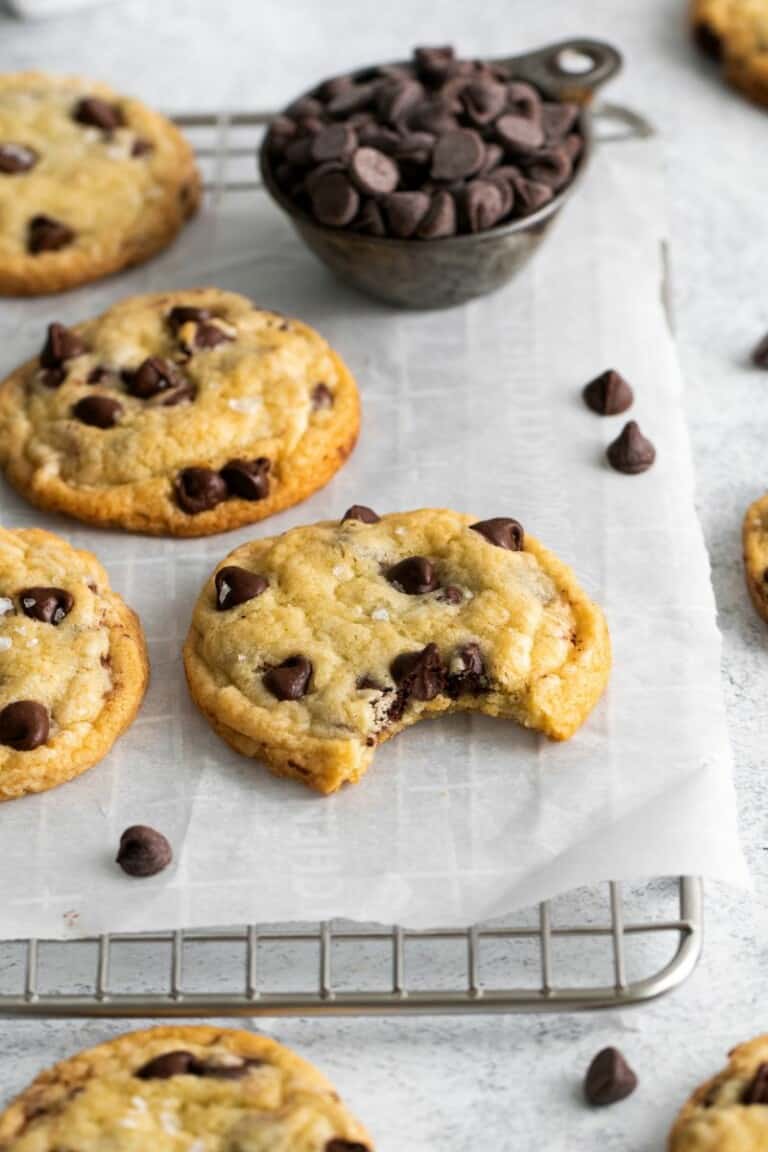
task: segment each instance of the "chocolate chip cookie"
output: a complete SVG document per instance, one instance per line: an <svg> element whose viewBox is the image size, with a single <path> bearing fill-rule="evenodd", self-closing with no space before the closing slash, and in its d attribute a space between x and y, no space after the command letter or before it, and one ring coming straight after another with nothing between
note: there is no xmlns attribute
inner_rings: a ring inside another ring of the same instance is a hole
<svg viewBox="0 0 768 1152"><path fill-rule="evenodd" d="M314 1066L269 1038L246 1031L205 1026L167 1026L126 1034L72 1057L41 1073L0 1115L0 1152L101 1152L108 1147L113 1152L180 1152L339 1152L374 1152L366 1130L349 1114L329 1082Z"/></svg>
<svg viewBox="0 0 768 1152"><path fill-rule="evenodd" d="M148 667L142 629L136 616L110 587L107 574L92 554L74 549L59 537L37 529L0 531L0 801L46 790L75 777L100 760L135 717L148 681Z"/></svg>
<svg viewBox="0 0 768 1152"><path fill-rule="evenodd" d="M326 794L361 777L371 763L376 745L426 716L461 708L509 718L558 740L570 737L584 721L605 688L610 668L610 642L603 614L580 589L572 572L507 516L481 520L449 510L428 509L379 517L372 509L356 504L338 521L297 528L276 538L251 541L232 552L206 584L196 606L183 655L192 696L216 731L239 752L263 759L274 773L295 778Z"/></svg>
<svg viewBox="0 0 768 1152"><path fill-rule="evenodd" d="M729 1054L729 1062L723 1071L697 1088L680 1112L669 1137L668 1152L763 1152L768 1145L768 1035L762 1035L733 1049Z"/></svg>
<svg viewBox="0 0 768 1152"><path fill-rule="evenodd" d="M29 72L0 75L0 295L33 295L60 292L146 260L171 242L189 216L196 211L200 197L200 180L191 148L174 124L134 99L120 96L105 85L79 78Z"/></svg>
<svg viewBox="0 0 768 1152"><path fill-rule="evenodd" d="M358 393L348 370L328 344L308 326L256 307L246 298L211 288L137 297L121 302L100 317L70 329L53 322L41 336L41 353L0 384L0 464L15 487L32 502L88 521L146 533L185 536L206 535L256 521L301 500L326 483L353 449L359 426Z"/></svg>
<svg viewBox="0 0 768 1152"><path fill-rule="evenodd" d="M748 590L758 613L768 621L768 492L750 505L745 515L742 530L742 538L745 576Z"/></svg>
<svg viewBox="0 0 768 1152"><path fill-rule="evenodd" d="M758 103L768 105L768 0L691 0L691 24L697 43L711 56L721 62L728 81Z"/></svg>

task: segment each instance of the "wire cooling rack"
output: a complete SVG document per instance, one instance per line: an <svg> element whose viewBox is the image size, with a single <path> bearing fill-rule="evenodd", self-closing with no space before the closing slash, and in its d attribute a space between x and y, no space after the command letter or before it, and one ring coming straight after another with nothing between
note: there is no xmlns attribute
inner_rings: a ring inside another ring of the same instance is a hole
<svg viewBox="0 0 768 1152"><path fill-rule="evenodd" d="M29 939L0 942L0 1015L60 1017L235 1016L488 1013L530 1011L566 1011L636 1004L665 993L687 979L700 956L702 936L702 884L698 878L684 877L626 886L613 882L542 903L504 922L458 929L415 932L396 927L328 922L312 925L251 925L217 929L115 934L64 941ZM256 175L255 152L269 113L204 114L181 115L177 119L196 148L207 194L215 208L228 195L257 192L262 186ZM649 134L652 130L634 111L603 105L599 140L620 140Z"/></svg>

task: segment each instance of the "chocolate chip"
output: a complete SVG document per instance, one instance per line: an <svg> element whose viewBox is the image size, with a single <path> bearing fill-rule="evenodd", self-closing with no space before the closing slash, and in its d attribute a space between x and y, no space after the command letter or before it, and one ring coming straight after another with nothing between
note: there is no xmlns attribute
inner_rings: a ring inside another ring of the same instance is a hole
<svg viewBox="0 0 768 1152"><path fill-rule="evenodd" d="M161 357L154 356L146 358L134 371L127 371L123 374L129 393L145 401L162 395L162 406L173 406L185 399L192 399L196 393L194 385L182 374L174 363Z"/></svg>
<svg viewBox="0 0 768 1152"><path fill-rule="evenodd" d="M501 189L494 183L489 181L475 180L468 184L461 200L462 210L465 216L468 230L473 233L491 228L501 220L504 214L505 203L509 203L509 198L505 199Z"/></svg>
<svg viewBox="0 0 768 1152"><path fill-rule="evenodd" d="M324 382L319 382L313 388L311 394L311 401L313 410L320 410L332 408L334 403L334 395Z"/></svg>
<svg viewBox="0 0 768 1152"><path fill-rule="evenodd" d="M565 148L556 146L538 152L526 170L528 177L534 181L548 186L556 191L563 187L570 180L572 173L572 161Z"/></svg>
<svg viewBox="0 0 768 1152"><path fill-rule="evenodd" d="M622 413L631 407L634 397L632 389L628 382L616 370L608 369L584 386L582 394L586 405L594 412L600 415L610 416Z"/></svg>
<svg viewBox="0 0 768 1152"><path fill-rule="evenodd" d="M387 234L383 216L378 204L374 199L367 199L363 203L353 225L357 231L367 235L382 237Z"/></svg>
<svg viewBox="0 0 768 1152"><path fill-rule="evenodd" d="M584 146L583 137L577 133L571 133L565 139L563 145L571 159L572 163L574 163L582 151Z"/></svg>
<svg viewBox="0 0 768 1152"><path fill-rule="evenodd" d="M354 83L354 78L350 75L346 74L330 78L322 83L319 88L317 94L322 101L328 101L353 87Z"/></svg>
<svg viewBox="0 0 768 1152"><path fill-rule="evenodd" d="M107 429L116 425L123 412L123 406L118 400L110 396L98 394L81 398L74 406L72 410L72 416L84 424L102 429Z"/></svg>
<svg viewBox="0 0 768 1152"><path fill-rule="evenodd" d="M216 604L218 610L227 610L262 595L268 587L268 581L263 576L238 566L228 565L218 571L215 576Z"/></svg>
<svg viewBox="0 0 768 1152"><path fill-rule="evenodd" d="M357 136L353 128L348 123L344 123L325 125L312 139L310 150L312 160L318 163L334 160L342 160L350 157L357 147Z"/></svg>
<svg viewBox="0 0 768 1152"><path fill-rule="evenodd" d="M14 175L26 172L33 168L37 163L39 158L38 153L33 149L21 144L9 143L0 143L0 174L7 175Z"/></svg>
<svg viewBox="0 0 768 1152"><path fill-rule="evenodd" d="M134 141L131 148L131 157L138 158L150 154L154 151L154 144L148 139L141 137L137 137Z"/></svg>
<svg viewBox="0 0 768 1152"><path fill-rule="evenodd" d="M45 215L37 215L28 222L27 241L27 249L32 254L37 254L48 251L57 251L71 244L75 239L76 234L69 226L58 220Z"/></svg>
<svg viewBox="0 0 768 1152"><path fill-rule="evenodd" d="M438 137L434 149L430 173L433 179L451 181L462 179L477 172L481 166L485 157L485 147L482 139L474 129L458 129L441 133Z"/></svg>
<svg viewBox="0 0 768 1152"><path fill-rule="evenodd" d="M491 172L500 165L504 155L503 150L499 145L493 142L485 143L485 154L482 165L478 171L477 175L481 177L486 175Z"/></svg>
<svg viewBox="0 0 768 1152"><path fill-rule="evenodd" d="M550 140L560 140L569 133L577 121L580 109L577 104L566 102L560 103L542 103L541 108L541 124L546 136Z"/></svg>
<svg viewBox="0 0 768 1152"><path fill-rule="evenodd" d="M313 670L311 662L302 655L293 655L278 665L269 669L264 676L264 683L267 690L279 700L283 701L299 699L306 695Z"/></svg>
<svg viewBox="0 0 768 1152"><path fill-rule="evenodd" d="M519 177L512 181L515 193L516 212L522 216L527 216L537 211L552 200L554 195L553 189L549 186L523 177Z"/></svg>
<svg viewBox="0 0 768 1152"><path fill-rule="evenodd" d="M173 335L177 336L180 328L189 323L200 323L207 322L211 317L209 309L195 306L183 305L176 305L167 313L166 320Z"/></svg>
<svg viewBox="0 0 768 1152"><path fill-rule="evenodd" d="M206 1078L211 1078L227 1080L240 1080L249 1074L252 1068L263 1066L263 1061L252 1057L237 1064L227 1064L208 1061L201 1065L198 1074Z"/></svg>
<svg viewBox="0 0 768 1152"><path fill-rule="evenodd" d="M230 493L235 496L250 501L256 501L264 499L269 494L270 486L269 474L271 466L271 461L263 456L250 461L242 459L234 459L228 462L220 471Z"/></svg>
<svg viewBox="0 0 768 1152"><path fill-rule="evenodd" d="M492 172L486 177L484 182L493 186L498 190L501 198L501 214L497 223L502 221L510 214L515 203L515 194L513 184L504 176Z"/></svg>
<svg viewBox="0 0 768 1152"><path fill-rule="evenodd" d="M366 83L362 84L354 84L340 92L329 102L326 110L331 117L343 117L370 107L374 99L377 87L375 83Z"/></svg>
<svg viewBox="0 0 768 1152"><path fill-rule="evenodd" d="M625 474L638 474L646 471L654 464L656 454L654 446L643 434L635 421L629 421L624 427L621 433L608 447L606 451L607 458L612 468Z"/></svg>
<svg viewBox="0 0 768 1152"><path fill-rule="evenodd" d="M174 482L174 493L179 507L188 514L195 515L211 509L227 499L229 493L226 483L219 473L207 467L190 467L180 471Z"/></svg>
<svg viewBox="0 0 768 1152"><path fill-rule="evenodd" d="M0 744L12 747L18 751L30 751L46 743L49 733L49 715L47 709L37 701L29 700L12 702L0 710Z"/></svg>
<svg viewBox="0 0 768 1152"><path fill-rule="evenodd" d="M57 322L48 325L46 340L40 354L40 364L47 368L60 368L64 361L80 356L87 351L85 344L79 335Z"/></svg>
<svg viewBox="0 0 768 1152"><path fill-rule="evenodd" d="M507 102L507 94L505 84L488 80L478 80L471 82L464 87L461 96L468 117L479 126L484 126L494 120L503 110Z"/></svg>
<svg viewBox="0 0 768 1152"><path fill-rule="evenodd" d="M416 555L402 560L387 570L386 575L387 580L400 591L409 595L420 595L434 591L439 585L433 564L425 557Z"/></svg>
<svg viewBox="0 0 768 1152"><path fill-rule="evenodd" d="M58 388L63 382L66 377L67 372L65 367L45 369L41 375L41 382L47 387L53 389Z"/></svg>
<svg viewBox="0 0 768 1152"><path fill-rule="evenodd" d="M425 218L430 206L430 199L427 193L418 191L403 191L392 193L385 197L382 202L384 211L390 230L395 237L402 238L408 238L415 235L421 222Z"/></svg>
<svg viewBox="0 0 768 1152"><path fill-rule="evenodd" d="M497 517L472 524L471 529L479 533L493 545L512 551L522 551L524 546L524 531L522 526L516 519L505 517Z"/></svg>
<svg viewBox="0 0 768 1152"><path fill-rule="evenodd" d="M430 207L417 228L416 235L423 240L436 239L456 234L457 228L457 215L455 199L446 191L441 191L433 194Z"/></svg>
<svg viewBox="0 0 768 1152"><path fill-rule="evenodd" d="M405 162L409 165L409 172L415 166L426 165L430 163L436 138L433 133L426 131L408 131L400 137L394 153L396 159Z"/></svg>
<svg viewBox="0 0 768 1152"><path fill-rule="evenodd" d="M346 176L340 172L329 172L313 183L310 193L312 211L317 220L326 225L333 227L342 227L350 222L356 215L359 205L359 195Z"/></svg>
<svg viewBox="0 0 768 1152"><path fill-rule="evenodd" d="M334 1137L326 1142L324 1152L371 1152L369 1146L360 1142L350 1140L343 1138Z"/></svg>
<svg viewBox="0 0 768 1152"><path fill-rule="evenodd" d="M116 861L125 873L134 877L147 877L157 874L168 866L172 859L172 851L170 843L164 835L151 827L143 825L134 825L127 828L121 835Z"/></svg>
<svg viewBox="0 0 768 1152"><path fill-rule="evenodd" d="M455 60L455 53L453 47L449 45L434 47L415 47L413 55L417 71L426 79L432 82L442 79L448 74Z"/></svg>
<svg viewBox="0 0 768 1152"><path fill-rule="evenodd" d="M406 699L411 698L422 701L432 700L443 691L446 683L446 669L441 658L436 644L430 643L423 650L400 654L392 663L390 670L393 678Z"/></svg>
<svg viewBox="0 0 768 1152"><path fill-rule="evenodd" d="M495 128L498 138L504 147L517 155L526 156L533 155L545 142L544 132L539 122L524 116L519 116L512 114L506 114L498 119L495 124Z"/></svg>
<svg viewBox="0 0 768 1152"><path fill-rule="evenodd" d="M143 1065L133 1074L141 1080L168 1079L178 1075L199 1075L200 1061L191 1052L184 1050L173 1050L152 1059Z"/></svg>
<svg viewBox="0 0 768 1152"><path fill-rule="evenodd" d="M488 683L485 665L480 646L475 642L470 642L458 649L450 661L447 688L448 694L455 698L462 694L476 694L487 689Z"/></svg>
<svg viewBox="0 0 768 1152"><path fill-rule="evenodd" d="M459 126L458 118L450 111L451 105L440 99L432 99L421 103L411 110L408 117L408 125L412 129L433 134L445 133L457 130Z"/></svg>
<svg viewBox="0 0 768 1152"><path fill-rule="evenodd" d="M97 364L97 366L92 368L85 378L86 384L104 384L105 380L110 380L114 377L114 373L102 364Z"/></svg>
<svg viewBox="0 0 768 1152"><path fill-rule="evenodd" d="M393 155L400 143L401 137L397 131L375 123L370 123L359 130L358 135L360 146L372 148L388 155Z"/></svg>
<svg viewBox="0 0 768 1152"><path fill-rule="evenodd" d="M120 107L99 97L85 97L78 102L73 112L73 119L82 124L98 128L106 132L111 132L125 123L124 116Z"/></svg>
<svg viewBox="0 0 768 1152"><path fill-rule="evenodd" d="M763 1063L759 1065L753 1078L746 1088L743 1093L741 1102L746 1105L764 1105L768 1104L768 1063Z"/></svg>
<svg viewBox="0 0 768 1152"><path fill-rule="evenodd" d="M394 191L399 181L399 170L396 163L388 156L372 147L360 147L353 155L350 164L350 176L360 191L372 196L385 195Z"/></svg>
<svg viewBox="0 0 768 1152"><path fill-rule="evenodd" d="M539 93L530 83L519 81L514 81L507 84L507 102L517 115L538 120L541 115L542 102Z"/></svg>
<svg viewBox="0 0 768 1152"><path fill-rule="evenodd" d="M752 363L756 366L764 369L768 369L768 334L766 334L755 347L751 355Z"/></svg>
<svg viewBox="0 0 768 1152"><path fill-rule="evenodd" d="M343 516L341 522L342 524L348 521L356 521L368 524L374 524L379 522L380 518L377 513L370 508L366 506L356 504L349 507Z"/></svg>
<svg viewBox="0 0 768 1152"><path fill-rule="evenodd" d="M376 105L378 113L384 120L395 124L399 122L409 109L424 98L424 90L421 84L412 79L404 78L393 78L380 85L376 93Z"/></svg>
<svg viewBox="0 0 768 1152"><path fill-rule="evenodd" d="M74 604L74 598L71 593L61 588L53 587L33 586L22 590L17 594L24 614L29 617L48 624L58 625L71 611Z"/></svg>
<svg viewBox="0 0 768 1152"><path fill-rule="evenodd" d="M595 1106L606 1106L628 1097L637 1087L637 1077L620 1052L615 1047L607 1047L599 1052L592 1061L587 1071L584 1083L584 1092L589 1103Z"/></svg>

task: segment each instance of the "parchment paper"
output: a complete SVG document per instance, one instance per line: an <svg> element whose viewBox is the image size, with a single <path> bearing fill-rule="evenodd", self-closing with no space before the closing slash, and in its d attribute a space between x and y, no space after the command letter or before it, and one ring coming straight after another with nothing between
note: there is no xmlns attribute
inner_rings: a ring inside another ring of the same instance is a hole
<svg viewBox="0 0 768 1152"><path fill-rule="evenodd" d="M606 144L533 263L507 290L443 314L402 313L372 303L341 286L307 253L263 192L228 194L208 208L171 252L141 270L57 299L0 304L0 371L39 350L47 321L75 322L130 293L213 282L315 324L348 360L361 386L365 423L357 453L325 491L264 525L201 541L155 540L87 529L76 522L39 513L2 485L0 513L4 525L43 525L98 553L117 588L142 616L150 647L153 683L138 720L105 761L72 784L0 807L0 936L49 935L341 916L421 927L475 922L589 882L688 873L747 883L737 836L730 753L720 686L720 644L705 549L694 509L691 459L681 403L681 377L662 300L663 190L656 143L648 140ZM505 722L459 716L420 725L383 746L363 783L323 799L229 750L213 735L188 698L179 654L194 600L213 564L245 539L340 513L354 501L385 510L444 504L482 516L511 515L572 565L608 616L616 660L609 691L586 726L567 744L552 744ZM657 446L657 464L646 474L630 478L610 471L602 454L626 417L602 419L585 410L580 385L607 366L618 367L635 386L634 416ZM151 824L167 833L175 848L175 866L153 880L130 880L113 863L119 832L134 821Z"/></svg>

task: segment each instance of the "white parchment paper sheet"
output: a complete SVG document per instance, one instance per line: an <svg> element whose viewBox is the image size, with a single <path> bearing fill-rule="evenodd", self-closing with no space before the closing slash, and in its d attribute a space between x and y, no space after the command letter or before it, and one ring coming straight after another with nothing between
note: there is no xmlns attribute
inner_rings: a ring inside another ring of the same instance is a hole
<svg viewBox="0 0 768 1152"><path fill-rule="evenodd" d="M741 885L747 878L737 836L729 747L720 686L720 645L706 553L694 508L691 459L681 403L681 378L661 296L663 196L656 144L648 140L607 144L530 267L503 292L448 313L401 313L370 302L337 284L308 254L263 194L229 194L208 208L171 252L141 270L59 299L0 303L0 371L39 350L47 321L76 322L128 293L214 282L314 323L349 361L362 390L365 423L357 453L326 490L265 525L201 541L156 540L98 531L35 511L3 485L0 512L4 525L43 525L98 553L116 586L142 616L150 647L153 683L139 719L107 759L76 782L0 807L0 936L48 935L340 916L420 927L475 922L592 881L698 872ZM243 540L341 513L354 501L387 510L444 504L482 516L511 515L571 564L608 616L616 658L609 691L586 726L567 744L553 744L504 722L458 716L419 726L381 748L363 783L323 799L233 753L214 736L188 699L179 655L194 600L213 564ZM616 474L604 464L604 449L627 417L600 419L582 406L580 386L607 365L619 368L636 387L635 416L659 450L655 468L637 478ZM166 832L175 847L176 865L153 880L131 881L112 863L120 830L134 822L150 823Z"/></svg>

